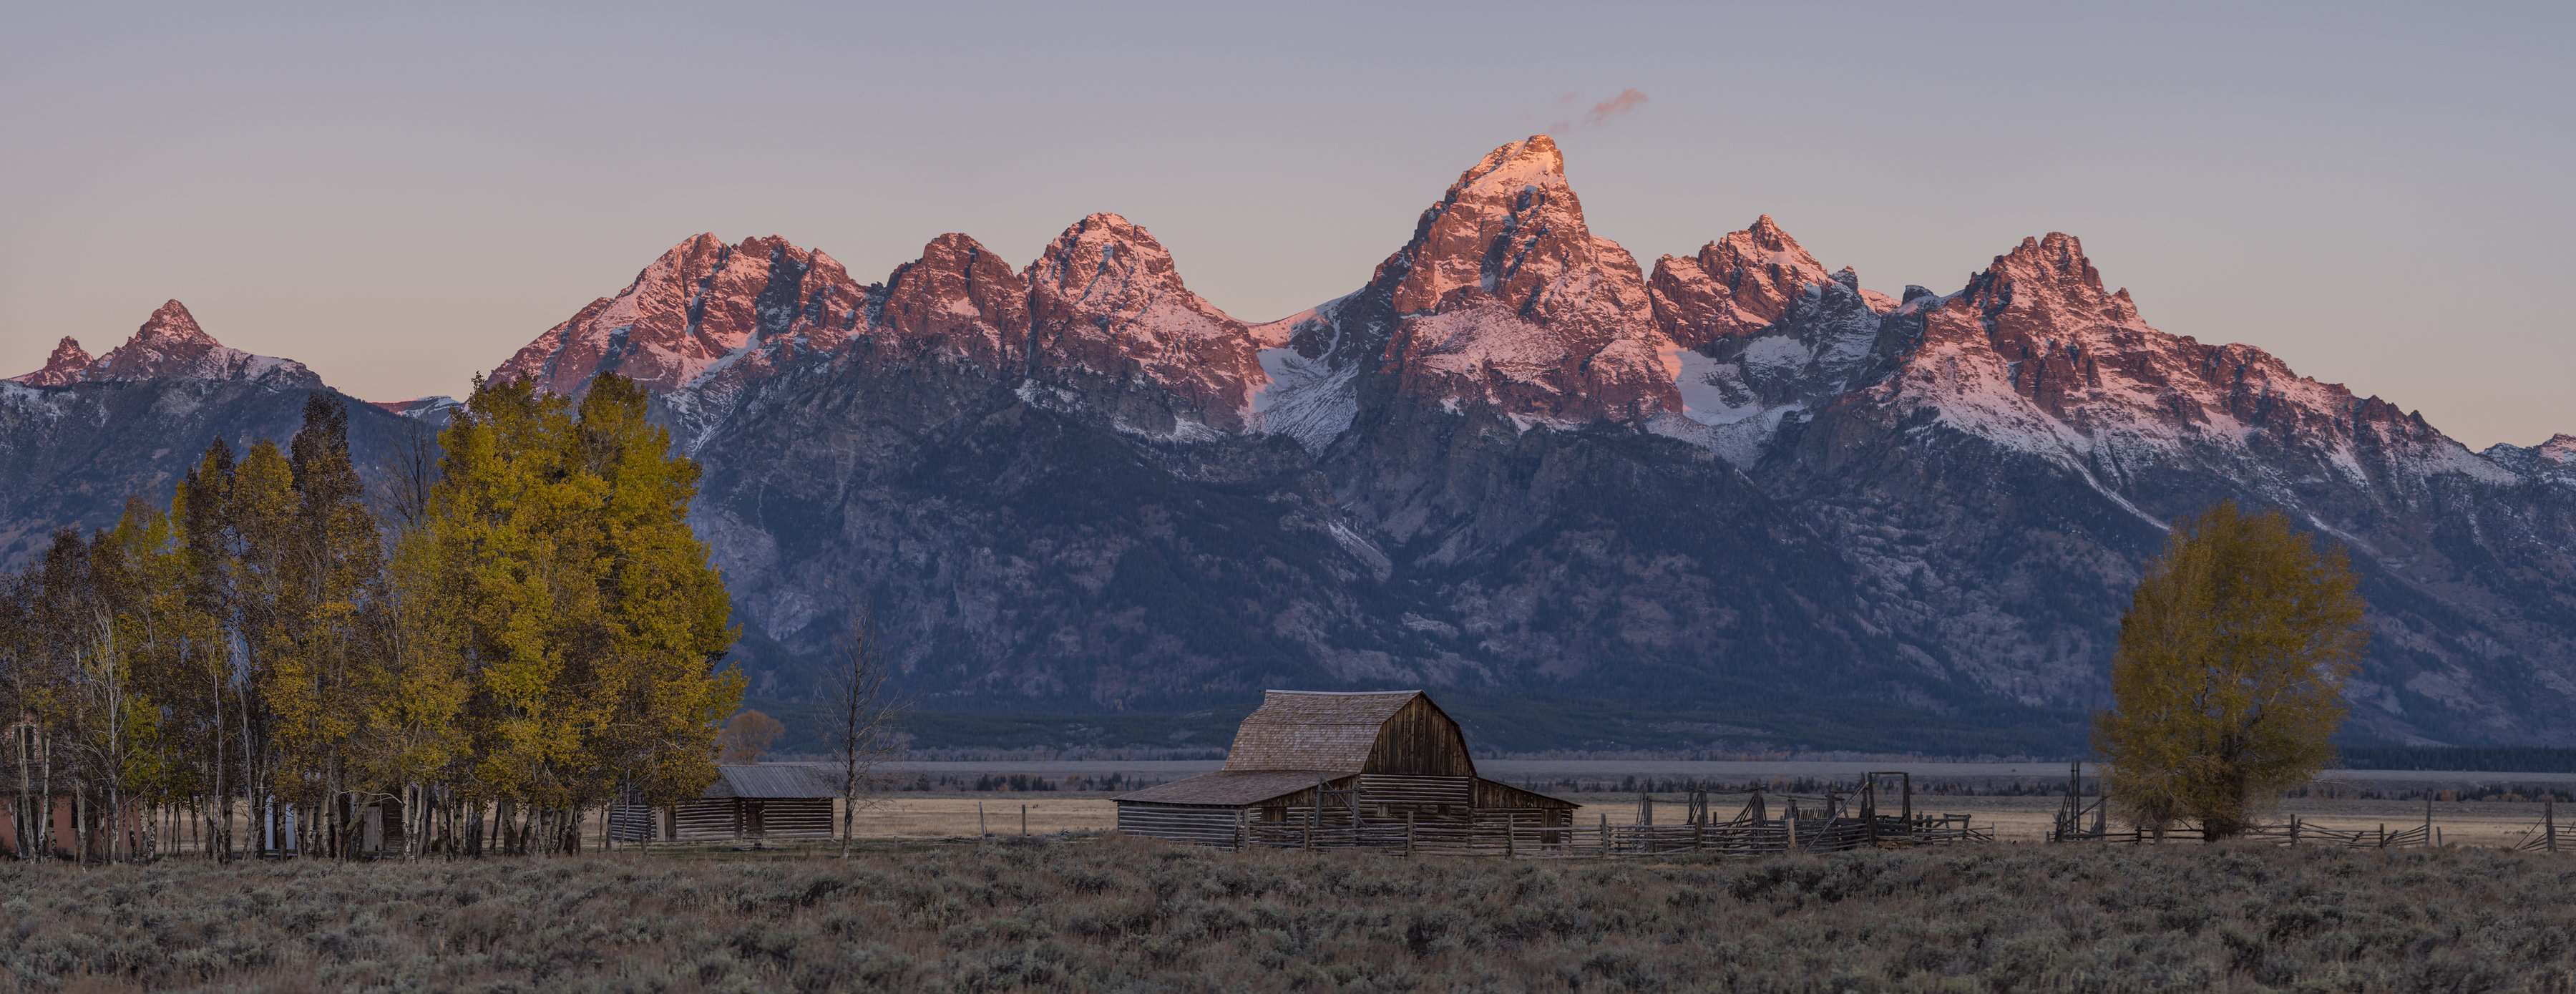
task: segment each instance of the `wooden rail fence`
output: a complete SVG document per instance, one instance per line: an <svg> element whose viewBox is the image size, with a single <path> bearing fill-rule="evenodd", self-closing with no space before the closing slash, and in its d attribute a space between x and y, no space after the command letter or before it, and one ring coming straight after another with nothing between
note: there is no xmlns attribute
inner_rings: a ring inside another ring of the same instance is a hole
<svg viewBox="0 0 2576 994"><path fill-rule="evenodd" d="M1597 825L1544 825L1537 812L1479 811L1460 817L1356 818L1328 809L1283 822L1241 821L1231 847L1314 850L1372 850L1400 854L1475 856L1527 859L1604 858L1693 853L1740 856L1993 841L1991 829L1972 826L1967 815L1786 818L1713 823L1613 825L1605 818Z"/></svg>

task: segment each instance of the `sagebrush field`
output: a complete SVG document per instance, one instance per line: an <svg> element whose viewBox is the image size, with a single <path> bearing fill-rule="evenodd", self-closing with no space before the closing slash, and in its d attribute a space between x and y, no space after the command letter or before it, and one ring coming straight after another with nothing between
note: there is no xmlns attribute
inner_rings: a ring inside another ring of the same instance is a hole
<svg viewBox="0 0 2576 994"><path fill-rule="evenodd" d="M2576 858L2474 849L2339 851L2183 844L2144 848L2018 845L1852 853L1737 863L1407 860L1368 855L1204 851L1112 838L869 852L846 862L823 856L757 859L731 853L448 862L16 867L0 870L0 982L12 989L691 991L908 989L977 991L1428 990L2567 990L2576 973Z"/></svg>

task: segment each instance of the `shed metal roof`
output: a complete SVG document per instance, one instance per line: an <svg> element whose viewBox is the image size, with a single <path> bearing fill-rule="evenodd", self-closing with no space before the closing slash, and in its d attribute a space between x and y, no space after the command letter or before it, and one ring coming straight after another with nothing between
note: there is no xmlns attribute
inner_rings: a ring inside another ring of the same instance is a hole
<svg viewBox="0 0 2576 994"><path fill-rule="evenodd" d="M724 765L718 767L719 777L700 797L708 799L738 798L769 799L797 798L802 799L838 797L839 793L830 777L822 771L810 767L787 765Z"/></svg>
<svg viewBox="0 0 2576 994"><path fill-rule="evenodd" d="M1404 707L1423 694L1419 691L1340 693L1267 690L1263 704L1241 724L1224 767L1225 771L1328 771L1340 776L1362 771L1385 723Z"/></svg>
<svg viewBox="0 0 2576 994"><path fill-rule="evenodd" d="M1263 770L1259 771L1223 771L1206 774L1118 796L1112 800L1122 803L1128 802L1228 806L1247 806L1314 787L1319 780L1336 780L1348 775L1318 770Z"/></svg>

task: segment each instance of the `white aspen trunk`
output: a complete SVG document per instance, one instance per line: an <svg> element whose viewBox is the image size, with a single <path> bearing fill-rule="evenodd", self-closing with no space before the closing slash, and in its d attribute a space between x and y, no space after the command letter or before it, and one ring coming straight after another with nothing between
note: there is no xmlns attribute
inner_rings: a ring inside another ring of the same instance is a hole
<svg viewBox="0 0 2576 994"><path fill-rule="evenodd" d="M42 740L41 747L41 823L38 833L38 859L50 861L54 842L52 830L53 824L53 796L51 788L50 741L49 737Z"/></svg>
<svg viewBox="0 0 2576 994"><path fill-rule="evenodd" d="M224 744L224 723L221 716L222 683L219 677L215 682L214 702L216 706L216 718L212 726L214 752L213 763L213 791L216 802L212 813L201 809L198 813L201 818L220 818L220 822L208 823L205 849L207 855L220 863L226 858L226 853L218 848L228 837L231 807L229 796L225 788L226 766Z"/></svg>
<svg viewBox="0 0 2576 994"><path fill-rule="evenodd" d="M30 843L35 828L30 801L33 790L30 762L33 749L33 725L21 725L13 729L12 740L17 747L20 778L19 802L14 806L13 814L16 830L13 835L15 854L21 862L32 862L33 849Z"/></svg>

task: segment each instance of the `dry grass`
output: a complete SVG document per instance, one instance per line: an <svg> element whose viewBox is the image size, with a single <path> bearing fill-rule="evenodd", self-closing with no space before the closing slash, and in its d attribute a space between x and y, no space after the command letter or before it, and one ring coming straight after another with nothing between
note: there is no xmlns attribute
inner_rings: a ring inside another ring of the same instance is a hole
<svg viewBox="0 0 2576 994"><path fill-rule="evenodd" d="M2576 859L2473 849L2356 852L2187 845L2137 848L2004 845L1717 863L1406 861L1354 854L1220 853L1115 838L1065 843L926 847L854 858L677 859L662 855L412 864L165 865L82 870L55 865L0 873L0 985L31 990L642 990L1736 990L2567 990L2576 979Z"/></svg>
<svg viewBox="0 0 2576 994"><path fill-rule="evenodd" d="M1034 833L1114 829L1115 807L1106 794L1067 792L962 794L892 793L858 815L857 830L863 836L927 838L970 836L978 832L977 804L983 804L983 825L994 835L1018 835L1022 804L1028 807L1029 830ZM2043 841L2064 798L2040 796L1942 796L1917 798L1921 811L1969 813L1977 826L1994 826L1999 840ZM2438 802L2433 815L2446 841L2491 846L2516 844L2542 816L2538 803ZM2384 824L2393 832L2422 824L2425 811L2422 801L2385 801L2319 798L2286 800L2269 820L2294 813L2314 825L2339 829L2368 829ZM1606 815L1613 824L1631 824L1638 814L1634 796L1575 795L1591 803L1577 810L1576 824L1591 825ZM1658 797L1656 822L1675 825L1686 820L1687 807L1680 794ZM1716 795L1711 806L1718 819L1731 818L1744 801L1741 795ZM2576 804L2559 811L2561 819L2576 819Z"/></svg>

